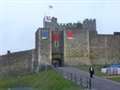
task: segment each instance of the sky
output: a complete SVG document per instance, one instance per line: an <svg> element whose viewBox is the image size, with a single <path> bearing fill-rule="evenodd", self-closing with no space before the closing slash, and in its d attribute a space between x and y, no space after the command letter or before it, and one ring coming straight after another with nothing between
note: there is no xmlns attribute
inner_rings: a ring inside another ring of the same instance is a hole
<svg viewBox="0 0 120 90"><path fill-rule="evenodd" d="M4 54L8 52L6 51L9 50L12 52L14 52L23 50L27 50L31 49L35 47L35 33L38 28L43 26L43 17L48 15L50 16L54 16L58 18L58 23L63 23L76 22L80 21L81 23L84 19L89 18L96 19L97 26L97 30L99 34L111 34L114 32L120 32L120 0L0 0L0 54ZM49 9L48 6L51 5L54 7L51 9Z"/></svg>

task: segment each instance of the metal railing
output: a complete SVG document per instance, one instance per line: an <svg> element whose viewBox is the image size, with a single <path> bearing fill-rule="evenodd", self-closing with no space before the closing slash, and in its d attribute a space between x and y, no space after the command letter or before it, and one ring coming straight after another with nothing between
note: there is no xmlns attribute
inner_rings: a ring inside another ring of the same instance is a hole
<svg viewBox="0 0 120 90"><path fill-rule="evenodd" d="M64 77L64 79L70 80L78 85L80 85L80 87L84 90L94 90L96 89L92 89L94 88L93 84L94 85L93 79L89 77L81 76L80 77L79 73L73 73L62 70L63 69L54 68L55 72L56 71Z"/></svg>

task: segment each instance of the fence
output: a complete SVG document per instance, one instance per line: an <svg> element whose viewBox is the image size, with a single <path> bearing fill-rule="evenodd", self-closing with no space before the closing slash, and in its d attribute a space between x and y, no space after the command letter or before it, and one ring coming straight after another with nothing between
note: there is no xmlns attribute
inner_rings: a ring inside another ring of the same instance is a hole
<svg viewBox="0 0 120 90"><path fill-rule="evenodd" d="M79 84L82 89L83 87L83 90L93 90L94 85L93 87L94 84L93 79L89 77L81 76L80 77L79 73L75 73L67 72L61 69L54 68L55 70L63 76L64 76L65 79L70 80L77 84L78 86Z"/></svg>

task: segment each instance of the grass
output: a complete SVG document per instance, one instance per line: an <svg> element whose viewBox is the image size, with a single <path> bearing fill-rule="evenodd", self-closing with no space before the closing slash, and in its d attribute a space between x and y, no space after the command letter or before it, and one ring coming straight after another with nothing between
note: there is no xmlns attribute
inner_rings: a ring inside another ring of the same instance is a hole
<svg viewBox="0 0 120 90"><path fill-rule="evenodd" d="M105 65L93 65L93 66L95 70L95 75L101 77L102 77L115 81L120 82L120 75L116 76L111 76L107 74L101 72L101 68ZM77 65L79 66L74 66L84 71L90 72L89 71L89 69L90 65Z"/></svg>
<svg viewBox="0 0 120 90"><path fill-rule="evenodd" d="M56 72L52 70L47 70L49 71L43 71L37 74L32 74L17 76L11 77L13 76L9 76L5 78L0 78L0 88L1 88L0 90L8 90L7 88L23 87L30 87L35 89L33 90L80 90L80 87L75 84L72 82L68 80L66 80L60 75Z"/></svg>
<svg viewBox="0 0 120 90"><path fill-rule="evenodd" d="M120 82L120 76L115 76L111 77L106 77L109 79L115 81Z"/></svg>

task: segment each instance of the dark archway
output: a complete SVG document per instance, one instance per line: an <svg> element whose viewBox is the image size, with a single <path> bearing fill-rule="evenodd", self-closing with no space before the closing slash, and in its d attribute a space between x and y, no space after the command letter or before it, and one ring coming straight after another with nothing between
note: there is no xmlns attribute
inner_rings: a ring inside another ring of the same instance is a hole
<svg viewBox="0 0 120 90"><path fill-rule="evenodd" d="M63 62L62 59L58 58L53 58L52 61L52 65L55 67L62 67L63 66Z"/></svg>

